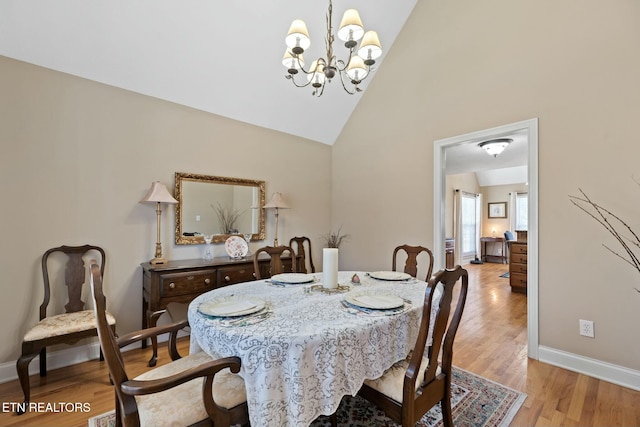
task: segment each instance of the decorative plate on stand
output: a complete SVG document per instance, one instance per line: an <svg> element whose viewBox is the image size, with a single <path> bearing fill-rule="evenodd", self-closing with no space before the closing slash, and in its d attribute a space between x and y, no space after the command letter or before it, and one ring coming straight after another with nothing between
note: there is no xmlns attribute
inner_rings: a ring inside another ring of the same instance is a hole
<svg viewBox="0 0 640 427"><path fill-rule="evenodd" d="M246 256L249 250L248 245L245 239L239 236L230 236L225 242L225 249L228 255L233 259L237 259L242 258Z"/></svg>

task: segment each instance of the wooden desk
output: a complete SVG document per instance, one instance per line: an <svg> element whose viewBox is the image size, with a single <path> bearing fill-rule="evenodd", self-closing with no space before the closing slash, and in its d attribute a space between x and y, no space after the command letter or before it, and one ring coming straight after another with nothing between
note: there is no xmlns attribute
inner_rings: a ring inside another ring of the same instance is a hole
<svg viewBox="0 0 640 427"><path fill-rule="evenodd" d="M481 261L493 262L492 259L499 259L500 263L507 263L505 247L505 237L480 237L481 253ZM496 243L500 245L500 250L498 254L491 254L487 253L486 248L487 243L496 244Z"/></svg>

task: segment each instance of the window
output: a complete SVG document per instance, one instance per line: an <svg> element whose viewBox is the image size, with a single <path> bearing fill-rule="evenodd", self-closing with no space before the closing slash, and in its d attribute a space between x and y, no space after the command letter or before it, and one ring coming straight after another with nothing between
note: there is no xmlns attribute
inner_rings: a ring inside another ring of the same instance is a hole
<svg viewBox="0 0 640 427"><path fill-rule="evenodd" d="M516 193L515 208L515 230L528 230L528 193Z"/></svg>
<svg viewBox="0 0 640 427"><path fill-rule="evenodd" d="M462 255L463 257L474 256L478 253L477 246L477 240L476 236L478 225L478 208L475 195L463 193L461 199L461 220L462 224L461 231Z"/></svg>

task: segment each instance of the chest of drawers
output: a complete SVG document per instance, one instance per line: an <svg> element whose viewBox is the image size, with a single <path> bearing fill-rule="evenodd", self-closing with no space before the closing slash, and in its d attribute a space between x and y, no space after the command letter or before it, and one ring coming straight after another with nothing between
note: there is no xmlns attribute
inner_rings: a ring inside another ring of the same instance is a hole
<svg viewBox="0 0 640 427"><path fill-rule="evenodd" d="M512 241L508 244L510 245L509 254L509 269L510 285L513 292L527 293L527 242Z"/></svg>

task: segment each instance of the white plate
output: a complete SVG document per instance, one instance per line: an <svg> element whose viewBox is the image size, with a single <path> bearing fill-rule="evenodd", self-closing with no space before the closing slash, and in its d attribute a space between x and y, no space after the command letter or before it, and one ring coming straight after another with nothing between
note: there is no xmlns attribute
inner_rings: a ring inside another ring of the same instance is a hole
<svg viewBox="0 0 640 427"><path fill-rule="evenodd" d="M225 242L225 249L228 255L232 258L240 258L246 256L248 252L248 245L246 241L242 237L238 236L230 236Z"/></svg>
<svg viewBox="0 0 640 427"><path fill-rule="evenodd" d="M401 298L394 295L384 294L357 294L353 295L346 295L344 299L348 303L360 307L371 309L377 309L381 310L398 308L404 306L404 300Z"/></svg>
<svg viewBox="0 0 640 427"><path fill-rule="evenodd" d="M277 274L271 277L271 281L276 283L285 284L298 284L309 283L314 281L314 276L310 274L296 273L286 273L282 274Z"/></svg>
<svg viewBox="0 0 640 427"><path fill-rule="evenodd" d="M408 274L403 272L387 271L378 271L369 273L369 276L376 279L391 281L401 281L408 280L413 277Z"/></svg>
<svg viewBox="0 0 640 427"><path fill-rule="evenodd" d="M244 297L240 298L233 298L221 299L204 302L198 307L198 311L203 314L208 316L223 317L234 317L247 315L255 313L265 308L265 302L261 299L250 297Z"/></svg>

